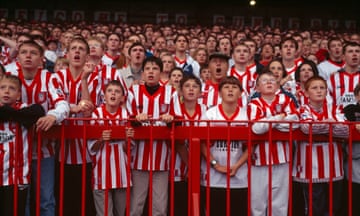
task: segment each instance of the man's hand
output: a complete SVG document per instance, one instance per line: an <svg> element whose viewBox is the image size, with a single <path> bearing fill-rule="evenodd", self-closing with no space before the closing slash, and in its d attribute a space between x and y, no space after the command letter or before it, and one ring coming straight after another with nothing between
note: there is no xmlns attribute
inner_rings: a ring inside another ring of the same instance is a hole
<svg viewBox="0 0 360 216"><path fill-rule="evenodd" d="M95 64L94 63L86 62L83 68L83 72L81 76L81 79L87 81L88 78L91 73L94 72L95 68Z"/></svg>
<svg viewBox="0 0 360 216"><path fill-rule="evenodd" d="M46 115L46 116L39 118L37 122L36 121L36 126L38 132L40 130L47 131L56 123L56 117L52 115Z"/></svg>

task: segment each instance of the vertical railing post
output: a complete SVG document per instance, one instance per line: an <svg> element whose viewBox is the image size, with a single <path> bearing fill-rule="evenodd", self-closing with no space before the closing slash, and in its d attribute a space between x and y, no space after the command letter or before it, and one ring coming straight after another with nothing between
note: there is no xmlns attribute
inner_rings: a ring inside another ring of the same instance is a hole
<svg viewBox="0 0 360 216"><path fill-rule="evenodd" d="M191 192L190 190L191 198L191 207L189 207L193 210L191 212L191 216L199 216L200 214L200 139L195 137L191 137L190 142L190 149L191 167L189 170L191 173Z"/></svg>

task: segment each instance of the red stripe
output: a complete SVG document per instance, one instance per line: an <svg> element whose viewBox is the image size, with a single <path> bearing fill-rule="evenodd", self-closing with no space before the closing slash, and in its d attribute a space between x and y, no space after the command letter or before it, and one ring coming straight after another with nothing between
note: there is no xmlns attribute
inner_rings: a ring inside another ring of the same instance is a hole
<svg viewBox="0 0 360 216"><path fill-rule="evenodd" d="M98 164L97 169L97 173L98 173L96 177L97 179L97 187L98 189L102 188L102 181L103 181L102 176L102 166L101 164L106 160L103 160L102 155L103 154L99 154L99 156L98 160L100 164ZM99 181L99 177L100 179L101 181Z"/></svg>
<svg viewBox="0 0 360 216"><path fill-rule="evenodd" d="M325 176L325 168L323 163L321 162L324 161L324 154L323 150L321 146L317 146L316 149L318 161L317 162L318 166L318 170L319 178L324 178Z"/></svg>
<svg viewBox="0 0 360 216"><path fill-rule="evenodd" d="M301 145L300 147L301 143L298 147L297 145L296 159L297 157L296 166L296 177L300 177L300 173L303 171L301 169L299 172L298 168L301 167L302 158L301 157ZM304 169L304 167L301 168Z"/></svg>
<svg viewBox="0 0 360 216"><path fill-rule="evenodd" d="M171 155L172 154L168 151L166 151L165 164L165 165L164 169L167 170L170 168L169 165L168 161L171 160L169 158ZM171 145L168 143L164 145L166 145L166 148Z"/></svg>
<svg viewBox="0 0 360 216"><path fill-rule="evenodd" d="M312 163L314 163L312 155L312 149L310 145L307 145L305 149L305 158L306 162L305 160L306 168L305 166L306 178L310 179L311 177L312 179L312 166L309 165Z"/></svg>
<svg viewBox="0 0 360 216"><path fill-rule="evenodd" d="M119 152L122 151L123 151L123 149L119 149L120 146L118 144L113 146L112 151L114 154L115 170L113 174L114 176L115 174L115 187L123 187L123 184L121 176L123 172L126 172L126 170L122 170L120 164ZM124 160L125 162L125 157Z"/></svg>
<svg viewBox="0 0 360 216"><path fill-rule="evenodd" d="M335 153L337 152L335 152L336 144L331 144L329 143L328 147L329 149L329 153L331 153L330 148L334 148L333 149L332 155L329 154L329 159L330 157L329 164L329 169L330 173L329 174L330 178L334 178L332 177L336 176L336 168L335 166L337 162L334 160L335 159ZM333 158L334 158L333 160L330 159Z"/></svg>
<svg viewBox="0 0 360 216"><path fill-rule="evenodd" d="M342 177L343 175L343 155L342 148L340 144L336 144L336 147L338 151L338 155L340 164L340 173L339 173Z"/></svg>
<svg viewBox="0 0 360 216"><path fill-rule="evenodd" d="M208 97L208 93L210 85L208 82L205 86L203 96L203 104L205 104L207 106Z"/></svg>
<svg viewBox="0 0 360 216"><path fill-rule="evenodd" d="M338 76L340 80L340 86L341 86L340 90L340 94L336 96L339 97L343 95L346 88L345 89L344 78L345 73L339 73Z"/></svg>
<svg viewBox="0 0 360 216"><path fill-rule="evenodd" d="M12 161L15 161L15 144L14 142L10 142L9 144L9 148L11 151L9 159L9 167L13 167ZM13 180L14 173L14 169L12 168L10 168L8 174L8 180L9 185L15 184L14 183L14 178ZM15 137L15 141L16 143L16 139Z"/></svg>
<svg viewBox="0 0 360 216"><path fill-rule="evenodd" d="M141 168L145 170L148 170L149 168L149 163L151 163L153 162L148 160L150 160L150 145L152 145L154 144L149 142L152 141L153 143L154 141L155 140L152 140L148 141L144 141L144 146L143 151L144 151L143 153L142 164ZM139 155L138 151L136 157L140 156Z"/></svg>
<svg viewBox="0 0 360 216"><path fill-rule="evenodd" d="M157 143L155 151L155 154L153 160L155 160L155 167L153 167L153 170L160 170L161 160L162 156L163 158L162 151L163 142L162 140L158 140Z"/></svg>
<svg viewBox="0 0 360 216"><path fill-rule="evenodd" d="M262 143L260 144L259 145L260 162L262 164L260 165L267 164L266 157L265 145L270 145L267 143Z"/></svg>
<svg viewBox="0 0 360 216"><path fill-rule="evenodd" d="M110 166L111 160L111 153L110 144L108 141L105 145L105 167L106 165L105 170L105 188L107 189L111 188L111 164Z"/></svg>

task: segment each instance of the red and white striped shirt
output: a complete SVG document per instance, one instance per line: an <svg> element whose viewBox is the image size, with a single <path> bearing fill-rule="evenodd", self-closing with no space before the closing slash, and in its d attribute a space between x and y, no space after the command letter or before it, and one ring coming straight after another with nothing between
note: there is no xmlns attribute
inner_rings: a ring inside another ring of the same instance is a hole
<svg viewBox="0 0 360 216"><path fill-rule="evenodd" d="M195 110L195 111L191 116L187 111L184 103L181 103L180 99L177 95L177 97L174 97L170 106L170 114L174 116L176 120L182 120L183 124L183 125L190 126L190 125L197 126L199 125L199 120L203 119L207 109L205 105L201 104L197 104ZM184 181L188 170L186 165L181 158L179 154L180 153L176 153L175 158L174 177L174 181ZM188 140L184 140L184 144L188 149Z"/></svg>
<svg viewBox="0 0 360 216"><path fill-rule="evenodd" d="M360 81L360 71L353 73L349 73L345 71L339 71L334 73L333 73L327 81L328 87L328 91L331 98L334 106L339 106L341 111L342 111L344 107L350 104L354 104L357 102L353 93L356 86Z"/></svg>
<svg viewBox="0 0 360 216"><path fill-rule="evenodd" d="M31 148L32 140L31 133L24 127L12 122L0 122L0 159L1 163L0 170L0 186L5 186L17 184L22 185L30 183L30 176L31 154ZM18 109L26 107L26 104L18 104L13 108Z"/></svg>
<svg viewBox="0 0 360 216"><path fill-rule="evenodd" d="M246 71L240 74L235 68L233 65L230 70L229 76L233 76L237 78L240 82L243 89L243 92L249 97L255 92L255 88L256 76L253 76L247 67Z"/></svg>
<svg viewBox="0 0 360 216"><path fill-rule="evenodd" d="M93 160L93 189L97 190L101 190L117 188L125 188L131 186L130 173L127 173L127 166L128 162L126 152L124 152L124 146L128 142L125 140L113 140L103 146L99 151L95 152L91 150L96 141L92 140L88 140L88 148L91 154L93 154L92 158ZM96 125L101 125L108 124L109 126L114 125L125 125L128 117L127 110L123 107L118 109L116 113L113 114L108 112L105 107L105 105L100 106L92 114L92 118L97 119L91 122L91 124ZM129 178L130 182L127 182Z"/></svg>
<svg viewBox="0 0 360 216"><path fill-rule="evenodd" d="M296 144L292 174L295 181L305 182L309 182L310 178L311 178L313 182L329 182L331 177L334 180L339 180L343 178L343 154L341 145L335 141L331 143L327 142L315 142L311 143L304 141ZM309 105L305 105L300 108L300 112L301 120L307 122L328 121L326 120L339 121L344 121L344 117L339 112L339 110L333 111L333 106L329 105L325 102L321 111L316 110ZM329 135L330 128L328 123L321 123L317 124L313 124L311 133L315 135L320 134ZM340 136L344 137L348 134L348 130L347 126L337 124L332 126L333 134L335 136ZM304 133L309 134L310 125L306 123L301 124L301 128ZM333 113L337 113L337 116L334 116Z"/></svg>
<svg viewBox="0 0 360 216"><path fill-rule="evenodd" d="M274 100L270 104L265 101L262 97L252 99L249 104L248 111L248 115L250 120L269 120L274 121L281 120L278 114L285 114L284 122L285 121L293 120L294 121L298 120L298 115L295 103L291 99L291 98L282 93L278 93L280 94L276 94ZM272 164L275 165L289 162L289 151L288 142L277 141L276 140L271 143L267 142L262 142L256 143L257 145L254 150L252 161L253 165L259 166L263 166ZM260 134L266 133L269 129L269 123L263 122L257 122L252 125L252 129L255 134ZM288 123L273 123L272 126L277 129L283 131L289 131L290 127ZM269 157L271 153L271 162ZM293 129L297 126L293 125Z"/></svg>
<svg viewBox="0 0 360 216"><path fill-rule="evenodd" d="M2 46L0 46L1 49L0 54L0 63L5 66L6 65L10 63L11 63L10 48L4 45Z"/></svg>
<svg viewBox="0 0 360 216"><path fill-rule="evenodd" d="M150 95L143 84L139 85L135 84L130 87L127 102L127 104L130 116L134 117L140 113L146 114L153 119L159 119L160 116L169 112L170 102L174 94L175 89L169 85L160 86L154 94ZM170 152L168 146L168 140L153 140L150 144L150 140L142 140L137 143L132 153L132 168L138 170L147 170L162 171L169 170L169 164ZM162 121L156 121L152 124L150 120L149 123L143 123L143 126L160 125L165 125ZM150 150L150 146L152 146L152 153Z"/></svg>
<svg viewBox="0 0 360 216"><path fill-rule="evenodd" d="M75 81L73 78L71 73L69 69L64 69L52 74L51 79L52 84L56 90L59 94L63 94L68 102L69 102L70 106L77 105L81 99L81 74ZM82 155L83 144L82 140L75 139L73 140L66 140L65 147L65 155L59 154L60 160L64 157L66 164L81 164L85 162L91 162L88 152L86 150L86 158L83 158ZM98 79L98 74L92 72L88 79L88 87L91 99L94 104L97 104L98 95L100 91L100 85ZM74 114L70 117L83 117L82 114ZM71 121L69 125L79 124L82 122Z"/></svg>
<svg viewBox="0 0 360 216"><path fill-rule="evenodd" d="M21 90L21 102L28 104L40 104L44 108L45 112L47 112L54 107L56 102L63 101L66 99L60 94L60 96L49 84L51 73L46 70L38 69L36 74L32 80L26 80L22 71L22 68L19 63L16 63L17 67L13 67L13 70L6 72L16 76L20 79L22 83ZM55 141L53 140L43 139L40 158L47 158L55 155ZM34 144L32 149L34 158L37 158L37 144ZM37 140L37 135L33 137ZM37 141L34 142L37 143Z"/></svg>
<svg viewBox="0 0 360 216"><path fill-rule="evenodd" d="M98 73L98 77L101 88L98 100L98 106L102 104L103 104L104 100L105 87L110 81L115 80L119 80L121 83L123 87L124 91L124 96L127 96L127 91L128 91L125 83L122 77L117 69L106 65L104 65L100 67L102 68L96 68L94 73Z"/></svg>
<svg viewBox="0 0 360 216"><path fill-rule="evenodd" d="M342 61L339 63L335 62L330 59L329 59L322 62L317 66L319 73L319 75L325 79L326 80L328 80L332 74L336 72L345 66L345 62L343 61Z"/></svg>
<svg viewBox="0 0 360 216"><path fill-rule="evenodd" d="M110 56L109 54L105 52L105 53L102 57L101 62L102 60L102 64L107 66L112 67L112 65L114 65L119 58L121 54L119 52L118 55L114 56Z"/></svg>

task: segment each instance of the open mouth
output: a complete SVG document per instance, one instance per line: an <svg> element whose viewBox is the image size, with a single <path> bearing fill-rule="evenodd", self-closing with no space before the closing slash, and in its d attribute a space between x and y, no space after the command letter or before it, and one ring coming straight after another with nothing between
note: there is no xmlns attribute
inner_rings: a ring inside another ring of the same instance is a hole
<svg viewBox="0 0 360 216"><path fill-rule="evenodd" d="M216 73L221 73L221 68L216 68Z"/></svg>

